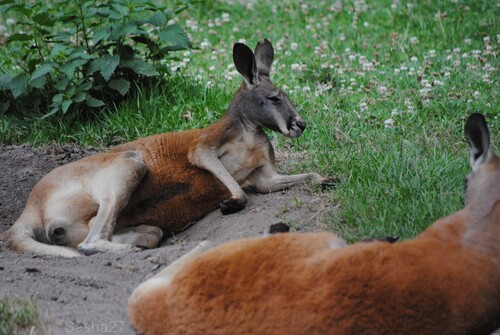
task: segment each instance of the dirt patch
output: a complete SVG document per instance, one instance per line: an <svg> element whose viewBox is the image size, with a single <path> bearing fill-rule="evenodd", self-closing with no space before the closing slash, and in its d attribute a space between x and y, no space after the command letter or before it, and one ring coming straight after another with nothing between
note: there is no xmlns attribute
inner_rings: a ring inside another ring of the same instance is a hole
<svg viewBox="0 0 500 335"><path fill-rule="evenodd" d="M89 334L110 333L133 334L126 312L127 300L134 288L141 282L204 240L211 240L218 243L241 238L264 235L272 223L287 222L296 230L313 231L324 230L323 220L333 208L329 208L329 195L313 192L304 187L271 194L260 195L252 194L246 209L236 214L224 216L218 211L212 212L199 222L177 235L165 238L160 248L140 252L121 254L102 254L74 259L66 259L28 254L22 255L10 251L0 244L0 299L7 297L31 297L37 304L52 334ZM68 145L63 147L51 146L39 149L25 145L0 147L0 233L12 225L23 210L30 191L45 174L55 167L97 152L94 148L80 148Z"/></svg>

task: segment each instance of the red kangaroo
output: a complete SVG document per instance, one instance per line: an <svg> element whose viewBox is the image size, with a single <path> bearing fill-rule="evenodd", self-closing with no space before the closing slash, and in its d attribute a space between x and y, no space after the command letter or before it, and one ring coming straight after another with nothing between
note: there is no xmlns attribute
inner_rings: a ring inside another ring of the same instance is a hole
<svg viewBox="0 0 500 335"><path fill-rule="evenodd" d="M133 250L138 247L155 248L164 234L179 231L219 207L223 214L229 214L244 208L248 199L242 188L249 187L260 193L272 192L307 182L318 183L326 180L318 174L281 175L277 173L273 148L263 129L271 129L289 137L299 137L307 126L284 92L271 83L270 73L275 53L271 44L267 39L256 46L255 53L244 44L234 44L233 59L237 70L243 77L243 83L234 96L224 116L208 128L155 135L114 147L109 152L97 154L57 168L46 175L33 189L23 213L11 228L0 236L15 251L71 257L109 251Z"/></svg>
<svg viewBox="0 0 500 335"><path fill-rule="evenodd" d="M470 147L470 162L472 167L465 195L465 208L436 222L413 240L392 244L384 242L359 243L349 246L330 233L285 233L267 237L235 241L213 248L206 242L173 263L137 288L129 300L128 310L130 321L139 334L216 334L220 335L257 334L322 334L433 334L489 334L500 327L500 159L491 148L488 129L483 115L473 114L466 123L465 131Z"/></svg>

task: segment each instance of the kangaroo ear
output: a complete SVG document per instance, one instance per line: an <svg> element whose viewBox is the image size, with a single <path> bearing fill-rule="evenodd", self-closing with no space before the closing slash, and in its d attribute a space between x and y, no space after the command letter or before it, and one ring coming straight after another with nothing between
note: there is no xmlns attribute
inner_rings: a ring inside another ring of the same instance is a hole
<svg viewBox="0 0 500 335"><path fill-rule="evenodd" d="M265 76L269 76L271 68L274 58L274 50L272 45L269 40L265 39L264 42L259 42L256 47L255 51L255 55L257 66L257 71L259 75Z"/></svg>
<svg viewBox="0 0 500 335"><path fill-rule="evenodd" d="M476 113L470 116L466 122L464 131L470 147L470 163L473 171L475 171L481 164L485 162L487 158L490 145L490 138L488 128L484 116L480 114Z"/></svg>
<svg viewBox="0 0 500 335"><path fill-rule="evenodd" d="M236 43L233 48L233 60L237 70L245 79L250 85L255 85L257 78L257 73L256 62L255 57L253 51L249 47L244 44L240 43Z"/></svg>

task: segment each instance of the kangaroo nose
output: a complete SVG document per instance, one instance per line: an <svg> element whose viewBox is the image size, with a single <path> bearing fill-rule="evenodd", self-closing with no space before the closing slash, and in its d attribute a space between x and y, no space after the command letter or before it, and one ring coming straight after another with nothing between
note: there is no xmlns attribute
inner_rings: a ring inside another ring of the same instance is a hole
<svg viewBox="0 0 500 335"><path fill-rule="evenodd" d="M296 123L297 126L303 131L306 127L306 122L302 120L298 120Z"/></svg>

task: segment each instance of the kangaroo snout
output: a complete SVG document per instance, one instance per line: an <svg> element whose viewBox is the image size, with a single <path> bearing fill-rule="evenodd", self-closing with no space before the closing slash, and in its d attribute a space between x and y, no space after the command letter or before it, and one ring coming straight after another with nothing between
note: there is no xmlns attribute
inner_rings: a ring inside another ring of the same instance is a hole
<svg viewBox="0 0 500 335"><path fill-rule="evenodd" d="M288 130L288 132L287 136L292 137L292 138L301 136L306 127L306 122L302 119L300 117L296 117L292 122Z"/></svg>
<svg viewBox="0 0 500 335"><path fill-rule="evenodd" d="M296 123L297 127L298 127L302 130L300 131L304 131L306 127L306 122L304 120L300 119L299 120L298 119Z"/></svg>

